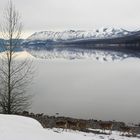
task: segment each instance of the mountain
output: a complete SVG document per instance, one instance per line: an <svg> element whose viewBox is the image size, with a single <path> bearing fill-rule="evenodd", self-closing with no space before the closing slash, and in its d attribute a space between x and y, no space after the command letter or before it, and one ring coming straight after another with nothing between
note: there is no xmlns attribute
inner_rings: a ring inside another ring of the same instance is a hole
<svg viewBox="0 0 140 140"><path fill-rule="evenodd" d="M131 32L123 29L107 28L102 28L100 29L87 31L77 30L79 31L71 30L58 32L50 31L37 32L28 37L25 41L23 41L22 45L28 48L41 49L46 49L62 47L69 47L89 49L89 48L96 49L104 48L107 49L106 47L113 49L117 46L117 50L119 48L120 44L124 44L123 46L132 46L129 44L140 44L140 31L135 31ZM140 45L138 45L136 46L140 46Z"/></svg>
<svg viewBox="0 0 140 140"><path fill-rule="evenodd" d="M51 31L47 31L37 32L33 34L29 37L28 36L27 41L41 40L44 41L42 40L55 41L60 41L75 40L92 39L101 39L110 38L123 37L123 36L131 34L132 33L128 31L123 29L107 28L100 28L102 29L91 30L87 31L79 30L78 31L72 30L57 32Z"/></svg>

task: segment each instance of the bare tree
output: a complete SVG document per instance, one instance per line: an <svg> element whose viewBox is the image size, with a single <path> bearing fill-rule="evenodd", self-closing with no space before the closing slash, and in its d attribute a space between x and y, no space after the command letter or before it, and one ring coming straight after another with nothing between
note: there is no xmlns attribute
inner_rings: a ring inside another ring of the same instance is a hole
<svg viewBox="0 0 140 140"><path fill-rule="evenodd" d="M30 83L33 76L32 73L33 73L32 66L32 61L28 59L24 59L20 60L17 58L17 54L15 53L17 49L20 45L20 39L22 31L22 25L19 13L16 10L14 4L10 0L4 12L3 21L1 24L1 34L3 39L5 40L2 47L3 51L1 55L0 56L0 108L2 113L6 113L9 114L17 112L20 112L26 109L30 106L30 95L28 95L26 91L27 89L28 84Z"/></svg>

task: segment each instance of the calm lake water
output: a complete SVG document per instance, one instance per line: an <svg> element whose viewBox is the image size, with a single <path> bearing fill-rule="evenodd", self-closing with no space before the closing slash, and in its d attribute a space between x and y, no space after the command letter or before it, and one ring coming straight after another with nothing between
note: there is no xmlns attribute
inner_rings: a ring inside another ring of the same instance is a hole
<svg viewBox="0 0 140 140"><path fill-rule="evenodd" d="M35 95L31 109L31 111L38 113L41 112L48 115L55 115L55 113L59 113L61 117L61 115L81 118L91 119L90 118L96 119L109 120L115 120L129 122L140 122L140 59L132 58L133 59L128 59L118 62L102 62L90 60L60 60L62 59L46 60L36 59L35 62L37 70L34 81L34 83L31 87L31 92Z"/></svg>

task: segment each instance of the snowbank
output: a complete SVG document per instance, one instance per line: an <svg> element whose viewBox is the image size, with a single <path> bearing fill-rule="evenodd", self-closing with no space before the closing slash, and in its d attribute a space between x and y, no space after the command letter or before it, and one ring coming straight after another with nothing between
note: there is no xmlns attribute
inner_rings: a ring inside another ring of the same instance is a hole
<svg viewBox="0 0 140 140"><path fill-rule="evenodd" d="M41 125L35 120L30 118L20 116L12 115L2 115L1 113L0 118L0 140L94 140L104 139L106 140L110 139L119 140L138 140L138 138L128 138L123 136L119 136L119 132L113 132L113 134L111 135L99 135L92 133L87 133L75 131L67 130L69 131L64 131L56 129L43 129Z"/></svg>
<svg viewBox="0 0 140 140"><path fill-rule="evenodd" d="M43 140L42 137L39 132L43 129L40 123L33 119L25 117L13 115L2 115L1 113L0 118L0 140L41 140L41 139Z"/></svg>

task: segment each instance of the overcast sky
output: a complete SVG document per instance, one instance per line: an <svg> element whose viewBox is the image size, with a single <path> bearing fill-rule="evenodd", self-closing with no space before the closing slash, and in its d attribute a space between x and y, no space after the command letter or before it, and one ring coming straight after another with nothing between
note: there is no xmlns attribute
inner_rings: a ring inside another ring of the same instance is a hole
<svg viewBox="0 0 140 140"><path fill-rule="evenodd" d="M16 7L22 15L22 19L24 24L24 29L26 33L32 33L36 31L49 30L58 30L79 29L88 30L103 27L120 27L131 30L134 29L139 29L140 27L140 0L13 0L13 1L16 6ZM8 0L0 0L0 14L7 1Z"/></svg>

